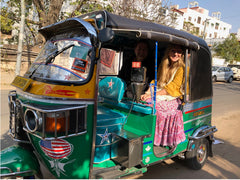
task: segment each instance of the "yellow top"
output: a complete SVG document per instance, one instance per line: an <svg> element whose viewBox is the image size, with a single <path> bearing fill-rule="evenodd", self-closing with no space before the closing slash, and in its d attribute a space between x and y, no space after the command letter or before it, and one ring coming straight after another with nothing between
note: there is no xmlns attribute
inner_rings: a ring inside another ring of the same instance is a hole
<svg viewBox="0 0 240 180"><path fill-rule="evenodd" d="M184 73L184 69L183 67L179 67L172 81L165 86L164 85L164 89L168 92L168 94L174 97L178 97L184 94L181 92L181 88L183 81Z"/></svg>

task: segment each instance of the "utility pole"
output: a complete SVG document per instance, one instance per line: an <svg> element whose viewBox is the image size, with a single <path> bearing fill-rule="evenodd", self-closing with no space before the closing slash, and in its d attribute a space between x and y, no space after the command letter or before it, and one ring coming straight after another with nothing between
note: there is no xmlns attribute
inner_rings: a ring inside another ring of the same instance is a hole
<svg viewBox="0 0 240 180"><path fill-rule="evenodd" d="M22 53L23 39L24 28L25 16L25 4L24 0L21 0L21 15L20 30L19 36L18 47L17 55L16 68L15 74L18 75L20 74L21 64Z"/></svg>

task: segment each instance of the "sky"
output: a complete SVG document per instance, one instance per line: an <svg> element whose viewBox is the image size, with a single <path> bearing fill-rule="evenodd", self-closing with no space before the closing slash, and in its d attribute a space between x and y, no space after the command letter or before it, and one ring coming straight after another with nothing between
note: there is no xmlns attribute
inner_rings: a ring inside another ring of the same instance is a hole
<svg viewBox="0 0 240 180"><path fill-rule="evenodd" d="M209 16L213 15L212 14L212 12L221 12L221 18L220 20L227 23L232 25L232 30L231 28L230 33L237 33L237 32L240 27L240 0L169 0L170 3L171 1L171 5L179 4L179 8L185 8L187 7L189 2L197 1L199 6L205 9L209 10Z"/></svg>

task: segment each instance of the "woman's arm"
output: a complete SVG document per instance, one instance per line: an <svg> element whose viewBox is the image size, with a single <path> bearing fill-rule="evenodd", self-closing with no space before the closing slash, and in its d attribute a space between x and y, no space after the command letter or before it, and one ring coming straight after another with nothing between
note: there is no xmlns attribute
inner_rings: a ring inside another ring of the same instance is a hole
<svg viewBox="0 0 240 180"><path fill-rule="evenodd" d="M184 68L182 67L180 67L177 71L172 81L163 88L168 94L169 95L174 96L172 97L177 97L182 95L181 91L180 90L181 87L183 82L184 72Z"/></svg>
<svg viewBox="0 0 240 180"><path fill-rule="evenodd" d="M177 97L182 95L182 92L181 94L180 90L183 80L183 75L184 71L182 66L181 68L178 69L174 77L172 82L171 82L167 85L161 90L156 93L157 97L159 95L170 95L174 97ZM150 89L148 89L145 94L141 95L141 100L145 101L146 99L151 98Z"/></svg>

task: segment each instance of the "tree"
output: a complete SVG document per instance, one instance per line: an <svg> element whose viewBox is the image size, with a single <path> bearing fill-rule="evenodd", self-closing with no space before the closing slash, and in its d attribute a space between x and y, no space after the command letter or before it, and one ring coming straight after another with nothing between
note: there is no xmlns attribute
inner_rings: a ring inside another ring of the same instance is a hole
<svg viewBox="0 0 240 180"><path fill-rule="evenodd" d="M114 9L114 13L123 16L134 19L148 21L156 23L174 27L174 26L176 22L176 16L174 12L170 10L170 0L117 0L119 1L114 0L110 0L109 2L110 6Z"/></svg>
<svg viewBox="0 0 240 180"><path fill-rule="evenodd" d="M37 30L43 27L54 23L64 19L82 14L91 11L105 8L98 3L94 0L26 0L25 5L26 3L26 12L25 16L27 17L25 21L26 26L25 33L32 42L27 44L32 44L34 45L43 43L43 38L38 34ZM1 8L5 13L3 16L1 13L1 27L5 27L2 31L9 32L12 28L13 24L19 24L20 20L20 0L4 0L6 7ZM68 7L69 4L72 8L71 13L67 13L63 11L64 7ZM4 19L3 17L8 17ZM28 36L31 35L31 38ZM17 39L17 37L14 38ZM10 15L7 14L12 14Z"/></svg>
<svg viewBox="0 0 240 180"><path fill-rule="evenodd" d="M235 35L232 34L229 38L227 38L224 42L220 44L216 44L213 46L213 50L215 51L217 56L221 56L222 58L226 59L227 62L233 62L234 60L236 61L240 61L240 45Z"/></svg>
<svg viewBox="0 0 240 180"><path fill-rule="evenodd" d="M4 34L9 34L7 35L11 34L14 22L12 19L14 18L9 18L14 16L14 14L8 11L7 7L2 7L1 12L0 18L1 26L1 32Z"/></svg>
<svg viewBox="0 0 240 180"><path fill-rule="evenodd" d="M169 3L170 0L26 0L25 3L26 7L25 22L25 32L26 36L25 41L29 41L26 43L34 45L43 43L43 38L38 34L37 30L43 27L54 23L67 18L81 15L81 14L93 11L105 9L116 14L135 19L149 21L166 25L171 26L175 23L176 19L174 14L171 10L170 12ZM4 22L6 22L5 29L13 29L8 27L14 24L10 24L14 22L15 24L20 22L20 0L2 0L7 4L8 10L5 14L5 17L7 17ZM12 14L8 17L7 13Z"/></svg>

